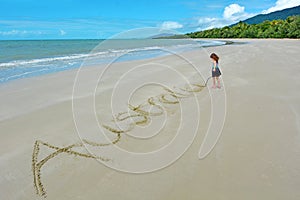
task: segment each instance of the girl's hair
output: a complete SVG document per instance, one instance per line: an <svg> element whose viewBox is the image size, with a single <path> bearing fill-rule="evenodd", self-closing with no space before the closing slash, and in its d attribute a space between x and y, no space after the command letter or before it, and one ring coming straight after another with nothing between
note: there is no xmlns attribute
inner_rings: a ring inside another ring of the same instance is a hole
<svg viewBox="0 0 300 200"><path fill-rule="evenodd" d="M210 58L211 58L217 62L218 64L219 57L214 53L213 52L210 56Z"/></svg>

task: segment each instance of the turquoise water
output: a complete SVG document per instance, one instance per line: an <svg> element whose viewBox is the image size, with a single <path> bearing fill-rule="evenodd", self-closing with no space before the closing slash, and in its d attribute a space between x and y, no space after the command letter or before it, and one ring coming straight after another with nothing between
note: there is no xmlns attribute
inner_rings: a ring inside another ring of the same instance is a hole
<svg viewBox="0 0 300 200"><path fill-rule="evenodd" d="M36 76L75 68L79 68L83 61L87 58L93 64L99 64L108 63L117 58L118 62L122 61L143 59L161 56L170 54L163 49L167 49L176 52L187 51L206 46L222 45L226 44L224 42L210 41L204 41L157 39L125 39L121 40L38 40L26 41L22 40L16 41L0 41L0 83L28 77Z"/></svg>

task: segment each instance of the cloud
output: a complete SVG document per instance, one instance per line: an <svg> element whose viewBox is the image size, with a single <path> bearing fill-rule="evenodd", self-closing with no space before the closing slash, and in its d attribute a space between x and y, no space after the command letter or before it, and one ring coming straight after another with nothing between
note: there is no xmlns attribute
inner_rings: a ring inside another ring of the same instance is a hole
<svg viewBox="0 0 300 200"><path fill-rule="evenodd" d="M241 6L237 4L232 4L230 5L226 7L225 7L224 11L223 16L225 19L232 19L234 17L244 14L245 7Z"/></svg>
<svg viewBox="0 0 300 200"><path fill-rule="evenodd" d="M8 31L0 31L0 35L7 36L15 35L26 34L27 31L12 30Z"/></svg>
<svg viewBox="0 0 300 200"><path fill-rule="evenodd" d="M5 36L17 36L32 35L41 35L44 33L41 31L35 31L19 30L11 30L9 31L0 31L0 35Z"/></svg>
<svg viewBox="0 0 300 200"><path fill-rule="evenodd" d="M89 38L87 39L95 38L108 38L114 35L130 29L133 29L143 27L158 27L159 29L162 22L159 20L151 20L129 19L125 19L121 20L108 18L93 17L95 18L66 18L59 21L53 20L45 20L35 19L31 18L27 20L21 20L13 19L15 20L0 19L0 39L19 39L50 38L48 39L65 38L67 35L67 38Z"/></svg>
<svg viewBox="0 0 300 200"><path fill-rule="evenodd" d="M294 7L300 5L300 0L277 0L276 5L268 9L263 11L262 13L265 14L276 11L281 10L288 8Z"/></svg>
<svg viewBox="0 0 300 200"><path fill-rule="evenodd" d="M208 18L206 17L198 18L198 22L196 31L206 30L209 29L223 27L227 25L230 25L238 22L262 13L264 14L288 8L293 7L300 5L300 0L277 0L276 5L268 9L263 11L260 13L252 14L254 13L247 13L245 7L238 4L231 4L225 7L224 10L223 14L223 18Z"/></svg>
<svg viewBox="0 0 300 200"><path fill-rule="evenodd" d="M198 26L197 31L209 29L220 27L221 27L228 23L228 21L221 18L211 18L206 17L202 18L199 18L198 21Z"/></svg>
<svg viewBox="0 0 300 200"><path fill-rule="evenodd" d="M63 30L60 30L60 35L63 36L67 33Z"/></svg>
<svg viewBox="0 0 300 200"><path fill-rule="evenodd" d="M183 25L177 22L171 21L166 21L162 23L160 27L161 29L165 30L178 29L183 27Z"/></svg>
<svg viewBox="0 0 300 200"><path fill-rule="evenodd" d="M224 8L223 17L224 18L206 18L208 17L200 18L198 20L198 27L196 31L204 30L209 29L222 27L233 24L237 22L248 18L254 16L254 14L247 13L245 10L245 7L241 6L238 4L230 4Z"/></svg>

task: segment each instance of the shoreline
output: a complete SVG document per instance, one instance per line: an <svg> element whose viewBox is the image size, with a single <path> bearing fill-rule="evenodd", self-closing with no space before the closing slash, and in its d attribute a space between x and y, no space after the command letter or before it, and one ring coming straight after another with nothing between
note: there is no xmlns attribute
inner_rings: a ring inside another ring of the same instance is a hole
<svg viewBox="0 0 300 200"><path fill-rule="evenodd" d="M21 42L20 46L25 46L20 49L16 48L13 52L9 51L7 55L3 55L5 59L0 61L1 75L0 84L24 78L39 76L51 73L73 69L78 69L80 65L88 60L99 65L103 64L107 64L113 61L118 62L139 60L155 58L166 56L168 51L180 52L185 51L191 51L196 49L202 45L203 49L209 46L214 46L225 45L215 43L216 40L211 40L210 44L206 44L208 40L172 40L168 39L156 40L150 39L120 40L122 44L118 46L113 38L109 40L55 40L51 41L47 40L40 40L34 41L34 44L31 50L26 49L27 43L31 42L30 40L14 41L5 41L13 44L9 44L14 47L19 42ZM16 58L10 54L19 54L17 53L25 54L21 51L32 51L31 54L36 56L30 56L26 54L20 57L16 60L9 60ZM38 51L36 51L41 48L48 48L49 54ZM62 44L66 45L65 50L55 49L56 46L62 45ZM197 42L205 42L205 44L200 44ZM152 45L151 42L155 42ZM89 49L86 53L85 51ZM52 53L53 55L49 57Z"/></svg>

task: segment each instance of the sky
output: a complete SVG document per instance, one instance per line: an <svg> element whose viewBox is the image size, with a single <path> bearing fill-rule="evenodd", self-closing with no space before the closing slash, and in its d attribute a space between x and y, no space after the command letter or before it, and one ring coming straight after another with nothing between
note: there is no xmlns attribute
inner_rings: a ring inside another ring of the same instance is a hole
<svg viewBox="0 0 300 200"><path fill-rule="evenodd" d="M37 39L103 39L112 38L125 32L134 29L149 27L153 27L159 33L168 32L185 33L191 32L229 25L256 15L268 13L275 11L300 5L300 0L155 0L50 0L0 0L0 40ZM143 37L142 34L136 37Z"/></svg>

